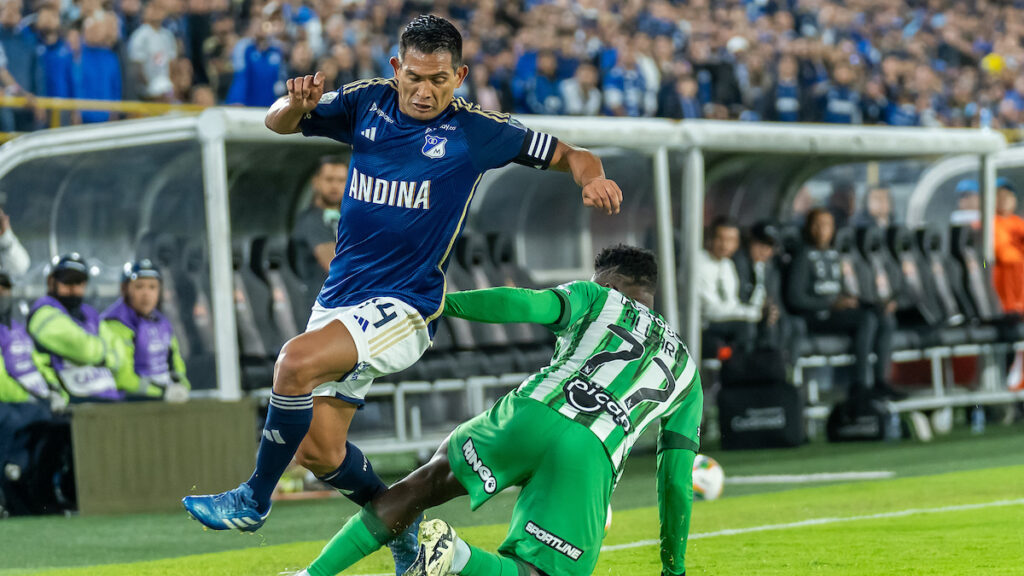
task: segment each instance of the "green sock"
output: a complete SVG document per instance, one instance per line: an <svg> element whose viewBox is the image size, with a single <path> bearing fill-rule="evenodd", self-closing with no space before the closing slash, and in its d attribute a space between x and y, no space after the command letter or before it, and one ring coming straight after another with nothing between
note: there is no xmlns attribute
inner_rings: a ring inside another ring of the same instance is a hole
<svg viewBox="0 0 1024 576"><path fill-rule="evenodd" d="M462 576L529 576L529 571L524 565L509 557L488 552L469 544L471 553L469 560L464 568L458 573Z"/></svg>
<svg viewBox="0 0 1024 576"><path fill-rule="evenodd" d="M311 576L334 576L377 550L393 537L368 503L357 515L352 517L326 546L318 557L307 569Z"/></svg>

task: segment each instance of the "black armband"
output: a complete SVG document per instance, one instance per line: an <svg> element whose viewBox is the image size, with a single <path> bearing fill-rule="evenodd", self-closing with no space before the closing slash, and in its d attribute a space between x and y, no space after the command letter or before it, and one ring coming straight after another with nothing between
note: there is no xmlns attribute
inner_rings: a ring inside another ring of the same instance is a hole
<svg viewBox="0 0 1024 576"><path fill-rule="evenodd" d="M527 129L525 138L519 154L512 161L518 164L543 170L549 167L553 158L558 141L556 138L548 134Z"/></svg>

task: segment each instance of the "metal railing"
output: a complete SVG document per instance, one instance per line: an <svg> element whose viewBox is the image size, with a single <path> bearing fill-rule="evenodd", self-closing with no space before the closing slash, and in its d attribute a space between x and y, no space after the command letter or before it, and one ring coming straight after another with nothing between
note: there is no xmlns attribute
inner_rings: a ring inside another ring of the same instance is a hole
<svg viewBox="0 0 1024 576"><path fill-rule="evenodd" d="M171 113L197 114L207 107L191 104L177 104L157 102L99 100L1 95L0 100L0 108L39 109L48 111L50 129L62 126L61 112L75 112L92 111L121 113L129 117L146 117L159 116Z"/></svg>

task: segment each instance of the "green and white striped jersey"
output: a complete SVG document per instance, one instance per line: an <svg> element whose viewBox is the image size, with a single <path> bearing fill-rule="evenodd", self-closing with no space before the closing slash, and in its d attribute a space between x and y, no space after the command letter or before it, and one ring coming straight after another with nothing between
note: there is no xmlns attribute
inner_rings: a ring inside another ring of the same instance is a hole
<svg viewBox="0 0 1024 576"><path fill-rule="evenodd" d="M514 393L546 404L563 415L589 428L604 444L616 474L621 474L624 462L636 441L652 423L672 415L694 387L700 385L696 362L690 357L677 332L667 324L662 316L618 292L591 282L574 282L553 289L563 302L564 310L558 324L550 327L558 337L552 363L522 383Z"/></svg>

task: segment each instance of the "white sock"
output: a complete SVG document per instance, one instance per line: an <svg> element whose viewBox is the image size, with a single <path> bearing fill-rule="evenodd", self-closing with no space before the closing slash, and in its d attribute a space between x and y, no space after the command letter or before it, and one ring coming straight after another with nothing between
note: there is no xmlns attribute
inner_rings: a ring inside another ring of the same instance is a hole
<svg viewBox="0 0 1024 576"><path fill-rule="evenodd" d="M451 567L451 571L456 574L460 573L467 565L471 555L471 551L467 543L457 536L456 537L454 554Z"/></svg>

